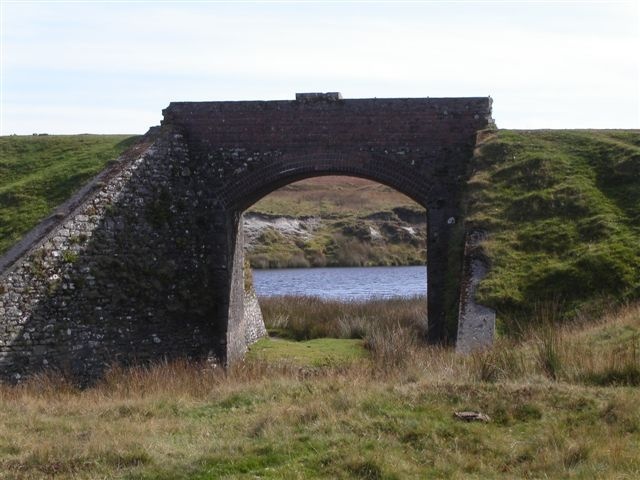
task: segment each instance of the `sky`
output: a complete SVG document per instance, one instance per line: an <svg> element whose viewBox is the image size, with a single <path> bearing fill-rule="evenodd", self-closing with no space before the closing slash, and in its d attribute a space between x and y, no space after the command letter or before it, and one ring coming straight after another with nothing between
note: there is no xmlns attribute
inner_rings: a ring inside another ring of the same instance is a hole
<svg viewBox="0 0 640 480"><path fill-rule="evenodd" d="M159 124L163 109L172 101L253 100L293 99L296 92L341 92L344 98L492 96L494 119L500 128L640 128L640 1L502 1L346 2L282 1L278 2L142 1L0 1L0 134L144 133L150 126Z"/></svg>

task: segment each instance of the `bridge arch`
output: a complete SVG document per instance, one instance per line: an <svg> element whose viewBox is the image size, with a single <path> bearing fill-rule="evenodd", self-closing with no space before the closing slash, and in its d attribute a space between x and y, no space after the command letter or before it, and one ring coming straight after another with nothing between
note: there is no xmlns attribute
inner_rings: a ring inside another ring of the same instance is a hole
<svg viewBox="0 0 640 480"><path fill-rule="evenodd" d="M216 196L217 205L214 217L220 233L216 235L212 257L218 259L212 270L216 293L214 318L221 331L225 331L225 354L227 361L232 362L242 356L246 347L240 340L243 329L242 279L243 275L242 212L266 194L294 181L315 176L334 174L362 177L387 185L408 196L427 209L428 295L428 340L433 343L453 342L456 338L461 299L464 241L462 197L478 130L485 128L491 121L491 98L430 99L375 99L345 100L334 94L298 95L296 101L173 103L164 111L163 126L170 127L184 137L192 163L210 167L215 173L209 188Z"/></svg>
<svg viewBox="0 0 640 480"><path fill-rule="evenodd" d="M364 178L387 186L407 196L426 209L428 187L412 169L406 167L404 159L390 159L388 153L365 152L345 153L331 151L329 152L298 152L280 155L266 164L250 170L237 171L227 184L219 192L220 201L234 221L230 222L228 228L235 234L235 252L229 257L234 259L234 264L228 271L232 273L229 282L231 286L229 304L231 308L228 319L230 331L239 331L246 327L241 325L234 328L233 319L242 319L244 315L234 310L244 306L241 300L242 294L239 287L240 279L245 277L244 249L242 213L258 201L274 191L297 181L321 176L336 175ZM430 337L434 342L441 338L442 333L432 331ZM231 344L238 335L228 335L228 340ZM427 256L427 275L429 271L429 256ZM437 308L438 295L432 295L435 299ZM435 275L433 281L439 281Z"/></svg>
<svg viewBox="0 0 640 480"><path fill-rule="evenodd" d="M465 237L474 238L464 227L464 189L470 170L477 132L491 124L491 98L445 98L343 99L337 94L298 95L295 101L187 102L170 103L160 127L152 129L140 145L115 162L0 259L0 377L25 374L53 364L91 376L111 362L136 362L185 355L196 358L215 357L226 365L241 358L254 337L246 314L243 275L242 211L266 194L296 180L330 174L358 176L386 184L427 208L428 298L428 340L435 343L454 342L462 319L490 320L490 314L474 306L473 289L482 270L465 244Z"/></svg>
<svg viewBox="0 0 640 480"><path fill-rule="evenodd" d="M356 154L328 153L300 153L283 155L277 162L246 172L231 180L220 192L220 198L227 209L243 211L273 191L295 182L314 177L336 175L359 177L385 185L407 196L427 209L428 195L428 186L413 172L396 160L376 161L376 157L366 152Z"/></svg>

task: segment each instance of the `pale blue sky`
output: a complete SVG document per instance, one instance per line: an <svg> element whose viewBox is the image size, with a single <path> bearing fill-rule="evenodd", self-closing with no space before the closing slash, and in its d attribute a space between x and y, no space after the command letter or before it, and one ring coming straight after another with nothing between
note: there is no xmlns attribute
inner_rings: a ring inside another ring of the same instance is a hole
<svg viewBox="0 0 640 480"><path fill-rule="evenodd" d="M493 96L494 117L501 128L640 128L640 6L638 1L574 2L534 1L503 2L465 1L417 2L89 2L19 1L1 0L1 134L60 133L141 133L161 120L161 110L172 101L293 99L295 92L340 91L345 98L390 97Z"/></svg>

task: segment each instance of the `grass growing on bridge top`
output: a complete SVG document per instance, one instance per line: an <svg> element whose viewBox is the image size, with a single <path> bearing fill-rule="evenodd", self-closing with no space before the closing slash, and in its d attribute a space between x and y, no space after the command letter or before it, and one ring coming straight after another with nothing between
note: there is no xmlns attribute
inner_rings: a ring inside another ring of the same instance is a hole
<svg viewBox="0 0 640 480"><path fill-rule="evenodd" d="M105 167L108 161L116 158L137 138L129 135L43 135L39 136L0 136L0 254L7 250L32 228Z"/></svg>

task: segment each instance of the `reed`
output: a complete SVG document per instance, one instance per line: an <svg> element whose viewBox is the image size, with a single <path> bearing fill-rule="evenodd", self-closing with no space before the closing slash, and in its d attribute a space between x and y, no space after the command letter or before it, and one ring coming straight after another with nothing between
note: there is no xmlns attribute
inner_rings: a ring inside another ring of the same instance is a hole
<svg viewBox="0 0 640 480"><path fill-rule="evenodd" d="M389 329L396 326L412 332L417 337L423 336L426 328L427 305L426 298L419 296L406 298L376 299L360 301L344 301L305 296L261 297L260 303L267 329L277 335L298 340L306 340L325 337L336 338L364 338L376 329Z"/></svg>

